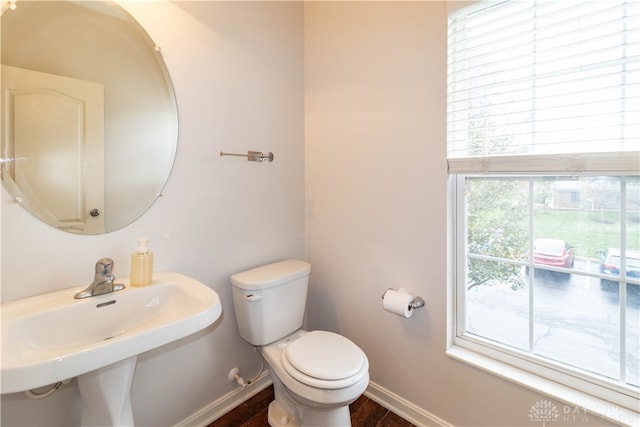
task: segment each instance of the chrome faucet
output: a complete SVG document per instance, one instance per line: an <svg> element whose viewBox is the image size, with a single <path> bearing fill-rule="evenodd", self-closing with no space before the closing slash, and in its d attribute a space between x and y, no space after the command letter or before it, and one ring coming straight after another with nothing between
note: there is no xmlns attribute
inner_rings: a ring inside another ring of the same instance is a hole
<svg viewBox="0 0 640 427"><path fill-rule="evenodd" d="M113 260L109 258L103 258L98 260L95 266L95 274L93 282L84 290L76 293L74 297L76 299L81 299L113 292L121 290L125 288L124 284L114 283L115 277L111 272L114 264Z"/></svg>

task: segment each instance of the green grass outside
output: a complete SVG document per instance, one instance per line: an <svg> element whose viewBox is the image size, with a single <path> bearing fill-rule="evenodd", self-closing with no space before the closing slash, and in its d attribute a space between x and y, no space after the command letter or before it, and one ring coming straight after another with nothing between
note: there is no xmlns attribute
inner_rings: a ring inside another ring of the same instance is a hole
<svg viewBox="0 0 640 427"><path fill-rule="evenodd" d="M609 248L616 248L620 246L620 221L619 214L615 212L585 211L573 210L556 210L545 208L538 208L534 214L534 236L561 239L574 246L576 255L596 258L600 258L603 251ZM628 215L626 226L626 233L627 247L631 249L640 250L640 215L637 211Z"/></svg>

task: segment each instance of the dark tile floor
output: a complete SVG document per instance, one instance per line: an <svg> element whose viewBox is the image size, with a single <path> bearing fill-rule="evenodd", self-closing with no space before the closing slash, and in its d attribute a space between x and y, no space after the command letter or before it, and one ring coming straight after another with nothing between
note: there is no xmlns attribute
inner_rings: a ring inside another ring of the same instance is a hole
<svg viewBox="0 0 640 427"><path fill-rule="evenodd" d="M207 426L210 427L268 427L268 406L274 398L273 391L273 387L270 386L222 417ZM352 427L414 427L411 423L405 420L364 396L362 396L350 405Z"/></svg>

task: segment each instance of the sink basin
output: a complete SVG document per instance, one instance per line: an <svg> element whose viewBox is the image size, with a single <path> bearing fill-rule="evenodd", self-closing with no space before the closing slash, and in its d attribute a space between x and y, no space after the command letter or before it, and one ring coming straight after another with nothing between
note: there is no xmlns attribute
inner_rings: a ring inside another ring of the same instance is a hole
<svg viewBox="0 0 640 427"><path fill-rule="evenodd" d="M1 304L1 393L9 393L29 390L88 373L169 343L194 333L212 324L221 315L221 303L215 291L193 279L177 273L155 273L153 283L146 287L130 287L127 279L115 280L126 285L124 290L80 300L74 298L75 293L86 288L86 284L81 286Z"/></svg>

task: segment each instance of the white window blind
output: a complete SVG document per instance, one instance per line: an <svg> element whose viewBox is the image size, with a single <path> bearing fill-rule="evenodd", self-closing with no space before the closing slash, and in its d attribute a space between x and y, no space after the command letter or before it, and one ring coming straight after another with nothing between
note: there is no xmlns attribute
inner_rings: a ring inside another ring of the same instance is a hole
<svg viewBox="0 0 640 427"><path fill-rule="evenodd" d="M448 159L450 172L583 172L637 172L640 162L640 3L636 0L520 0L522 1L485 2L454 12L449 17L448 56Z"/></svg>

